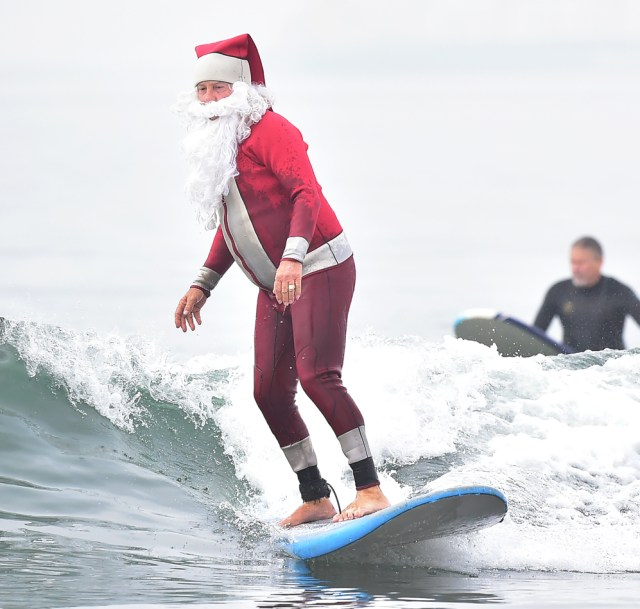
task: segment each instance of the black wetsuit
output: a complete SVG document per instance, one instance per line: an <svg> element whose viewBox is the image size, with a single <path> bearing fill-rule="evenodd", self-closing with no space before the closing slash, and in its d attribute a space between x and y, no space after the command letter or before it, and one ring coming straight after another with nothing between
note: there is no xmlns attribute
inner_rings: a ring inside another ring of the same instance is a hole
<svg viewBox="0 0 640 609"><path fill-rule="evenodd" d="M557 283L550 288L534 322L535 326L546 332L554 316L558 316L564 329L564 343L577 351L612 349L624 349L623 332L625 318L628 314L640 325L640 301L629 287L610 277L603 276L596 285L588 288L575 287L571 280L565 280Z"/></svg>

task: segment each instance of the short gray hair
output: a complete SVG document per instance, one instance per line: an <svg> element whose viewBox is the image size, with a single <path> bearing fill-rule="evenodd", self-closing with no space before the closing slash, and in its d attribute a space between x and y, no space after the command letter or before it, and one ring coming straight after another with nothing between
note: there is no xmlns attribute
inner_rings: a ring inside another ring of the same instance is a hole
<svg viewBox="0 0 640 609"><path fill-rule="evenodd" d="M572 248L577 247L584 249L590 250L599 258L603 258L603 250L599 242L594 238L589 236L585 236L578 239L572 244Z"/></svg>

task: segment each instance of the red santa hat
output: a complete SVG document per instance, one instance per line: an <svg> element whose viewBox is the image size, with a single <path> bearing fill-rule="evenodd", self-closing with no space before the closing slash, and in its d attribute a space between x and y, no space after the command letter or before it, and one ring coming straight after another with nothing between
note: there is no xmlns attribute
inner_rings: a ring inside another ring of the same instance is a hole
<svg viewBox="0 0 640 609"><path fill-rule="evenodd" d="M242 34L235 37L217 42L195 46L197 58L194 77L196 85L202 81L211 80L233 83L239 81L249 84L253 83L265 85L265 81L262 63L256 46L249 34Z"/></svg>

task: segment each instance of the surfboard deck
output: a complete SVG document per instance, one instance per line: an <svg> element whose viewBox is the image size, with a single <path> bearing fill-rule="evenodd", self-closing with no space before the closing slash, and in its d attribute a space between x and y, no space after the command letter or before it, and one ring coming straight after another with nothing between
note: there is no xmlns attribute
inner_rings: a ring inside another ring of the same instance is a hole
<svg viewBox="0 0 640 609"><path fill-rule="evenodd" d="M408 545L421 541L452 535L465 534L495 525L503 520L508 509L506 497L498 490L485 486L470 486L454 488L413 497L383 510L354 520L336 523L324 521L303 525L287 530L280 542L282 549L291 556L305 560L352 551L366 553L387 548Z"/></svg>
<svg viewBox="0 0 640 609"><path fill-rule="evenodd" d="M541 354L548 356L573 353L569 347L553 339L539 329L496 311L487 309L471 309L462 313L456 320L454 324L454 331L457 338L475 341L488 346L495 345L500 355L510 357L529 357Z"/></svg>

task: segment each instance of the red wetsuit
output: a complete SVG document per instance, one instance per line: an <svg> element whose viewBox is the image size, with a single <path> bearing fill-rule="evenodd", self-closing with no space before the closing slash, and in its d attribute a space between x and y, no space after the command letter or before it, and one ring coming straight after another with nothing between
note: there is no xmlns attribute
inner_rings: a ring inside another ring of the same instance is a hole
<svg viewBox="0 0 640 609"><path fill-rule="evenodd" d="M237 159L238 174L223 205L223 217L204 266L194 284L207 289L213 288L235 260L259 289L255 331L255 399L302 485L308 472L317 470L317 463L308 432L295 403L297 380L322 413L338 438L352 468L357 489L379 484L365 435L363 417L341 381L348 313L355 284L355 267L351 250L336 215L324 197L307 156L307 147L298 129L277 113L269 111L252 127L250 136L239 145ZM302 297L286 310L277 303L272 292L277 268L283 258L303 262ZM305 500L316 498L312 494L302 492Z"/></svg>

